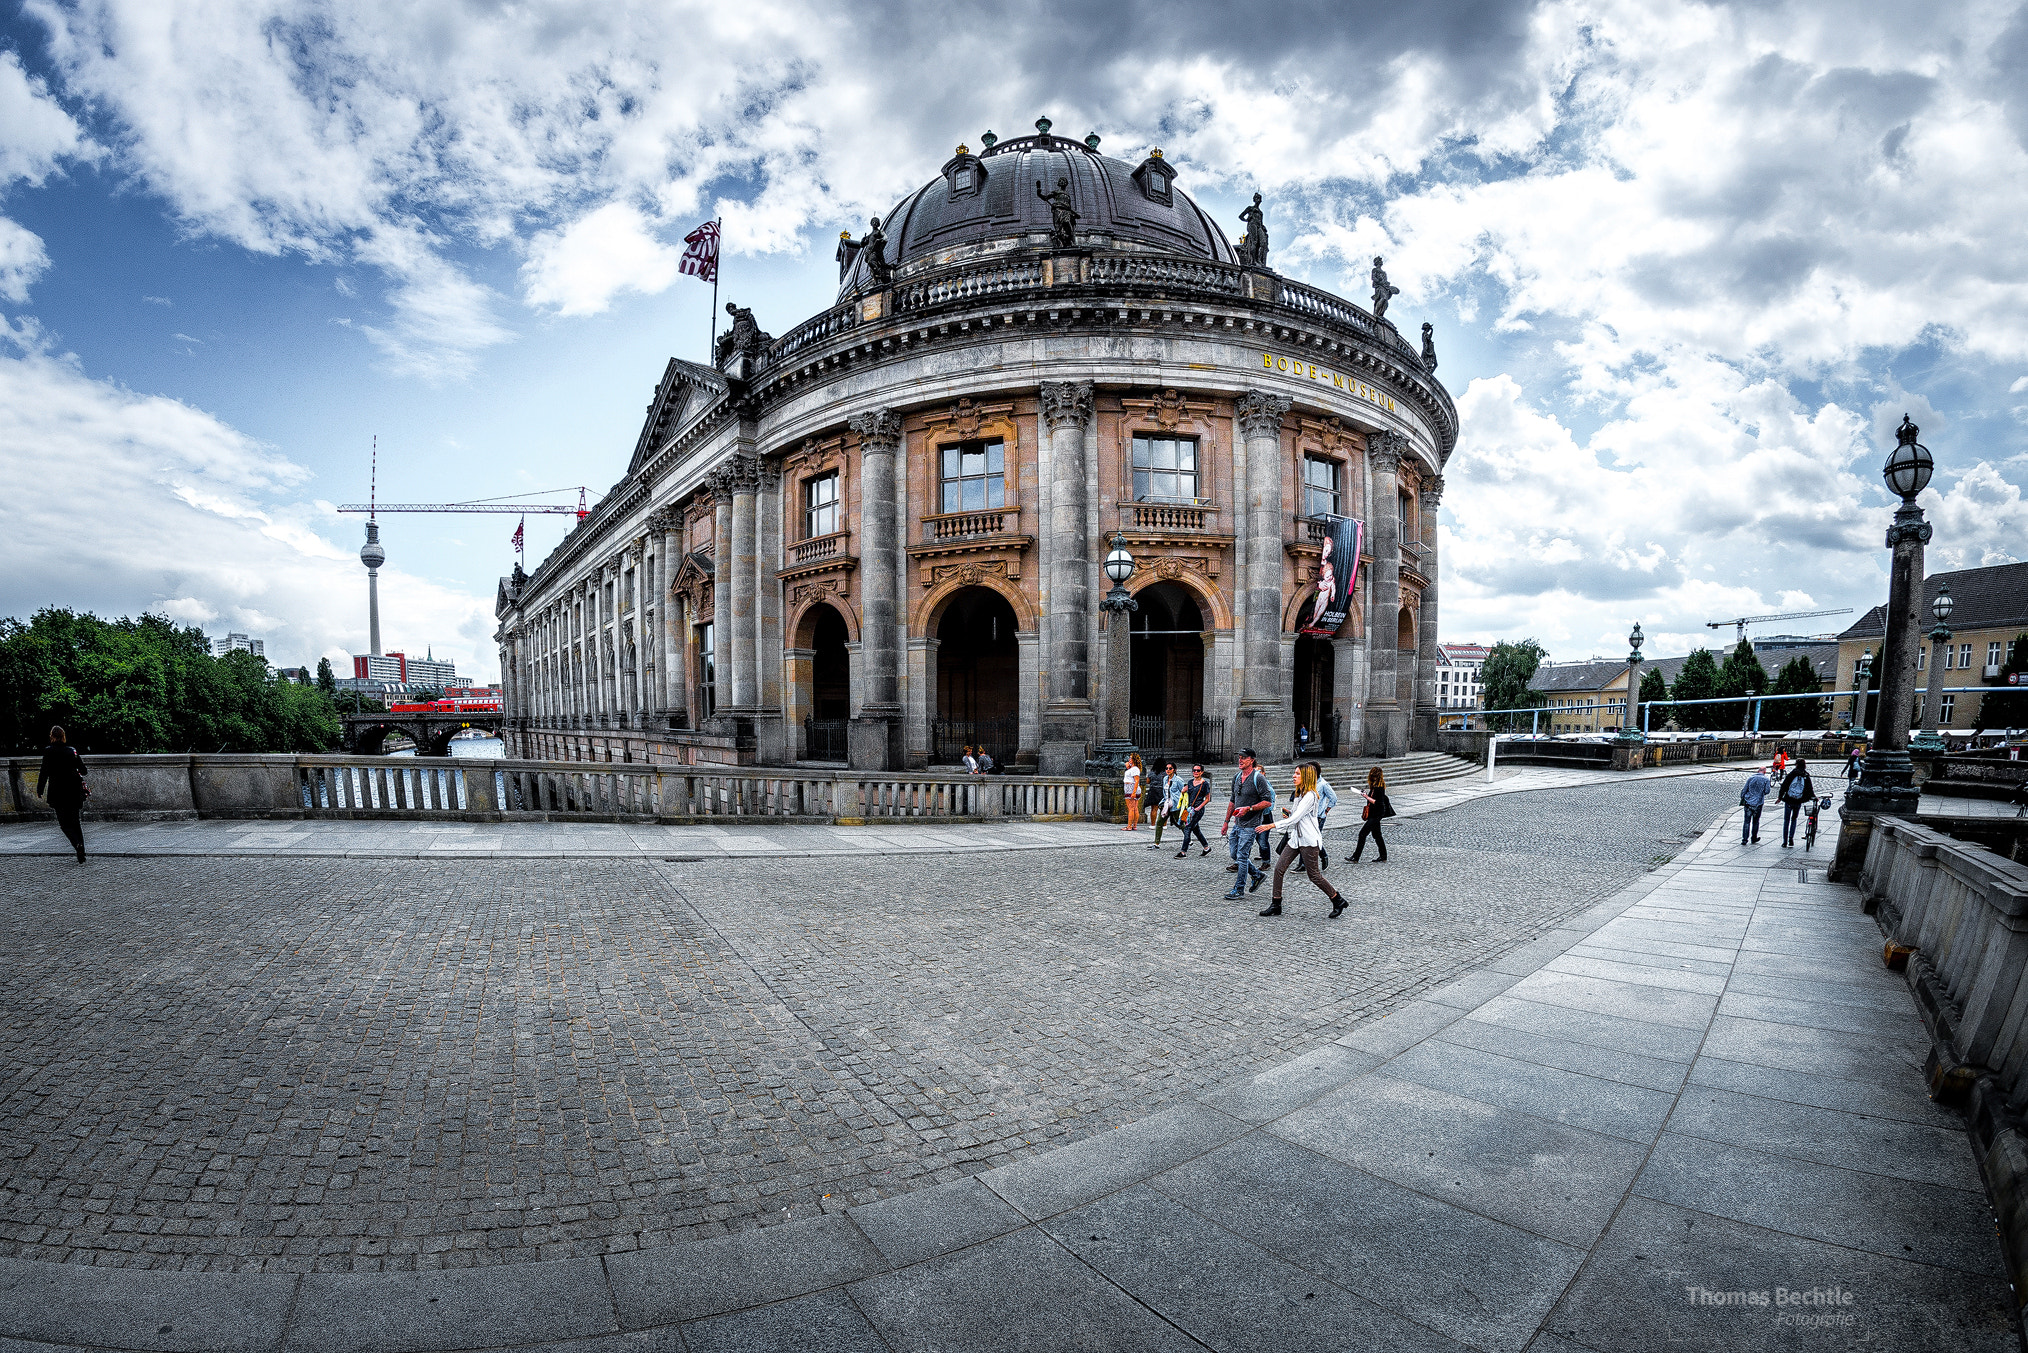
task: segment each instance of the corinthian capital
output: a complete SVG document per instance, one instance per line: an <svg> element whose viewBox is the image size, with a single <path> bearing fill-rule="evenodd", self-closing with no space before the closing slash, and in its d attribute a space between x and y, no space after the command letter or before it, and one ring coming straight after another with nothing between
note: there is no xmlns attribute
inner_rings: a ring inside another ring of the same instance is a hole
<svg viewBox="0 0 2028 1353"><path fill-rule="evenodd" d="M1256 390L1248 390L1239 397L1235 404L1235 415L1244 437L1263 435L1279 435L1283 419L1291 407L1292 399Z"/></svg>
<svg viewBox="0 0 2028 1353"><path fill-rule="evenodd" d="M1089 421L1093 410L1093 385L1089 382L1043 382L1040 388L1042 415L1050 432L1067 427L1083 428Z"/></svg>
<svg viewBox="0 0 2028 1353"><path fill-rule="evenodd" d="M880 409L852 417L848 426L859 439L862 451L871 454L893 454L898 448L902 434L902 421L900 415L892 409Z"/></svg>
<svg viewBox="0 0 2028 1353"><path fill-rule="evenodd" d="M1438 510L1445 486L1445 479L1441 474L1427 477L1423 480L1420 496L1420 503L1425 512L1433 514Z"/></svg>
<svg viewBox="0 0 2028 1353"><path fill-rule="evenodd" d="M706 482L715 493L726 495L755 491L759 483L759 463L757 458L748 454L735 454L708 476Z"/></svg>
<svg viewBox="0 0 2028 1353"><path fill-rule="evenodd" d="M1367 455L1370 467L1377 473L1395 475L1408 451L1408 441L1405 435L1395 431L1382 431L1367 435Z"/></svg>

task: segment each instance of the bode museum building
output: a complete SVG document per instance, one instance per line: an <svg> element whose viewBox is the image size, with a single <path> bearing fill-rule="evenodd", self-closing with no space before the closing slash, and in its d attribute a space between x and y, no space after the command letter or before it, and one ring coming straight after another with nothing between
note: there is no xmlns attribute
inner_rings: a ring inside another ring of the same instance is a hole
<svg viewBox="0 0 2028 1353"><path fill-rule="evenodd" d="M497 609L508 753L525 758L775 765L820 761L888 771L956 762L962 744L982 744L1005 768L1078 775L1105 739L1129 739L1147 755L1224 757L1249 744L1274 761L1290 756L1299 726L1325 751L1388 756L1432 743L1437 719L1438 504L1457 425L1426 324L1413 343L1384 316L1393 290L1376 258L1371 310L1274 273L1257 196L1237 246L1179 186L1158 148L1134 165L1048 132L965 148L858 238L840 240L838 302L777 339L738 307L710 365L669 361L624 477L536 570L501 580Z"/></svg>

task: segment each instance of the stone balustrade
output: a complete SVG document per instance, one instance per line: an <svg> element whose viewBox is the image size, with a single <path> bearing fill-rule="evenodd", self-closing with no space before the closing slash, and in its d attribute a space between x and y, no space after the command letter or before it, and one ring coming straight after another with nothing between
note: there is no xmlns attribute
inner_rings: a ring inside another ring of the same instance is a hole
<svg viewBox="0 0 2028 1353"><path fill-rule="evenodd" d="M1891 967L1904 964L1933 1046L1926 1067L1932 1099L1966 1108L2017 1291L2028 1281L2028 1139L2023 1136L2023 1118L2028 1109L2028 917L2028 867L1910 820L1882 817L1874 822L1859 880L1864 908L1875 916L1888 941L1883 955Z"/></svg>
<svg viewBox="0 0 2028 1353"><path fill-rule="evenodd" d="M1014 533L1019 529L1020 508L1009 507L966 512L930 515L923 518L928 538L935 542Z"/></svg>
<svg viewBox="0 0 2028 1353"><path fill-rule="evenodd" d="M683 766L449 758L194 754L85 757L93 793L87 815L108 818L337 818L497 821L587 820L664 822L754 820L851 823L916 819L1097 819L1111 813L1105 789L1082 779L1061 778L721 769ZM39 758L7 759L0 780L0 822L47 816L50 809L33 793Z"/></svg>
<svg viewBox="0 0 2028 1353"><path fill-rule="evenodd" d="M1163 533L1208 533L1214 531L1218 508L1208 504L1135 502L1120 504L1119 509L1122 528L1129 531Z"/></svg>

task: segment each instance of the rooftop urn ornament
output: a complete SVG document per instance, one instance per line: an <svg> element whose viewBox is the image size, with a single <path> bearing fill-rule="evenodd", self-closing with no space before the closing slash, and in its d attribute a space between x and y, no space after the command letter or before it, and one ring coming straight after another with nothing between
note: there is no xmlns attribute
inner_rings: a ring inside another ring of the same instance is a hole
<svg viewBox="0 0 2028 1353"><path fill-rule="evenodd" d="M981 136L982 149L990 151L996 145L999 138L989 129Z"/></svg>
<svg viewBox="0 0 2028 1353"><path fill-rule="evenodd" d="M1084 139L1084 143L1088 149L1096 152L1100 144L1101 139L1097 133L1090 133Z"/></svg>
<svg viewBox="0 0 2028 1353"><path fill-rule="evenodd" d="M1060 249L1074 248L1076 243L1076 225L1078 218L1069 189L1069 177L1059 177L1054 192L1044 192L1041 180L1036 183L1036 195L1051 206L1051 242L1053 247Z"/></svg>
<svg viewBox="0 0 2028 1353"><path fill-rule="evenodd" d="M1269 236L1264 224L1261 193L1255 192L1251 205L1242 211L1239 218L1246 226L1245 234L1236 252L1242 266L1265 269L1269 248Z"/></svg>
<svg viewBox="0 0 2028 1353"><path fill-rule="evenodd" d="M1049 138L1053 122L1045 116L1037 119L1035 123L1039 136L1045 140Z"/></svg>
<svg viewBox="0 0 2028 1353"><path fill-rule="evenodd" d="M1380 256L1375 256L1371 272L1373 312L1376 319L1384 318L1389 303L1392 297L1400 293L1400 288L1391 285L1383 265L1385 260Z"/></svg>

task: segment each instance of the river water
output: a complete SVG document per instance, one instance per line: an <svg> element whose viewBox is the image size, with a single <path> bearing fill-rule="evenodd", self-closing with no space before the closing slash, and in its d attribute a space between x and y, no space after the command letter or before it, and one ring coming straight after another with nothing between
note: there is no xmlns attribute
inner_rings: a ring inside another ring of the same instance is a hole
<svg viewBox="0 0 2028 1353"><path fill-rule="evenodd" d="M478 738L454 738L449 744L450 755L454 757L485 759L504 759L504 742L499 738L491 736ZM416 749L412 747L389 753L390 756L416 756Z"/></svg>

